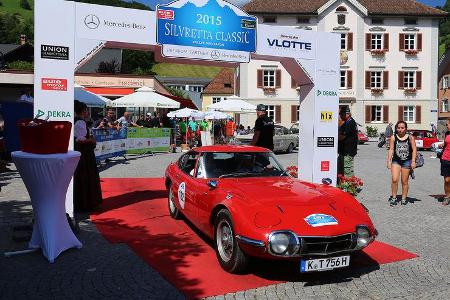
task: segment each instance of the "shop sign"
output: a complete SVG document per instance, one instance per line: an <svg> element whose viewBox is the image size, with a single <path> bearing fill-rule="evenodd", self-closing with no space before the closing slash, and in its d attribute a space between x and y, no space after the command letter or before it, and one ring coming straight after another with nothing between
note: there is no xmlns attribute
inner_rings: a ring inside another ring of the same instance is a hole
<svg viewBox="0 0 450 300"><path fill-rule="evenodd" d="M336 96L339 95L335 92L337 91L322 90L317 90L317 96Z"/></svg>
<svg viewBox="0 0 450 300"><path fill-rule="evenodd" d="M317 140L317 147L334 147L334 137L318 137Z"/></svg>
<svg viewBox="0 0 450 300"><path fill-rule="evenodd" d="M321 161L321 170L322 172L326 172L330 171L330 161Z"/></svg>
<svg viewBox="0 0 450 300"><path fill-rule="evenodd" d="M196 59L248 62L250 57L249 53L256 51L256 33L257 21L256 17L250 16L231 4L221 0L189 0L174 2L168 5L157 5L157 43L163 45L163 56L198 58ZM194 52L197 47L198 52Z"/></svg>
<svg viewBox="0 0 450 300"><path fill-rule="evenodd" d="M321 122L331 122L333 119L333 112L329 111L321 111Z"/></svg>
<svg viewBox="0 0 450 300"><path fill-rule="evenodd" d="M46 45L42 44L41 47L41 58L46 59L65 60L69 60L69 47L61 46L50 45Z"/></svg>
<svg viewBox="0 0 450 300"><path fill-rule="evenodd" d="M42 90L61 91L67 91L67 79L47 78L42 78L41 81L41 88Z"/></svg>
<svg viewBox="0 0 450 300"><path fill-rule="evenodd" d="M45 116L47 119L58 118L58 119L65 118L71 118L72 116L71 112L67 111L55 110L49 110L46 114L43 110L39 109L36 115L37 120L38 119L41 118Z"/></svg>

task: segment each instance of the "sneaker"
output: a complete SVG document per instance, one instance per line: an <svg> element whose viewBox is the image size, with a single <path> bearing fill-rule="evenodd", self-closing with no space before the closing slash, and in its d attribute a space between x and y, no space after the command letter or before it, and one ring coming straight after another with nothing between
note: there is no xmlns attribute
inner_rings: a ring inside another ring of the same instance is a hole
<svg viewBox="0 0 450 300"><path fill-rule="evenodd" d="M396 205L397 204L396 201L397 199L394 197L390 196L388 200L389 204L392 206Z"/></svg>
<svg viewBox="0 0 450 300"><path fill-rule="evenodd" d="M401 205L406 205L408 201L407 199L401 199Z"/></svg>
<svg viewBox="0 0 450 300"><path fill-rule="evenodd" d="M446 206L450 204L450 198L445 197L442 202L442 205Z"/></svg>

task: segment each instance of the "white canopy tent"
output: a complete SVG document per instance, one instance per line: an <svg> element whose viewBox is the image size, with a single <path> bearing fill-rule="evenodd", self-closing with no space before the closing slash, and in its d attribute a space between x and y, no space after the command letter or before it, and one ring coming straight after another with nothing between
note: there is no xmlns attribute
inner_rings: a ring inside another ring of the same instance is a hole
<svg viewBox="0 0 450 300"><path fill-rule="evenodd" d="M84 103L89 107L93 107L104 108L105 106L109 106L111 104L111 100L100 95L95 94L89 91L85 90L83 86L76 84L74 86L74 100L77 100Z"/></svg>
<svg viewBox="0 0 450 300"><path fill-rule="evenodd" d="M156 93L154 89L145 86L138 89L133 93L117 99L112 102L112 107L129 107L138 108L142 107L161 108L180 108L180 103L162 95Z"/></svg>
<svg viewBox="0 0 450 300"><path fill-rule="evenodd" d="M173 111L168 113L167 116L173 118L173 117L180 118L187 118L192 117L196 119L203 119L205 115L206 114L200 111L188 108L184 108L179 110Z"/></svg>
<svg viewBox="0 0 450 300"><path fill-rule="evenodd" d="M247 102L236 96L232 96L224 100L213 104L208 107L209 110L214 110L222 112L241 113L252 113L256 112L256 106Z"/></svg>
<svg viewBox="0 0 450 300"><path fill-rule="evenodd" d="M229 116L226 114L222 112L213 110L211 111L207 111L205 115L205 119L208 120L216 120L227 119Z"/></svg>

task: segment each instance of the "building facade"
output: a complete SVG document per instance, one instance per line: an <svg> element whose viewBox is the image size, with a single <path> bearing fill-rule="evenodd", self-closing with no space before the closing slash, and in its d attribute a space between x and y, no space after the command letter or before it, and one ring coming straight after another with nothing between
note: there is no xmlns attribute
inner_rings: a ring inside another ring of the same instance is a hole
<svg viewBox="0 0 450 300"><path fill-rule="evenodd" d="M332 32L340 35L341 39L340 66L340 105L349 105L356 121L364 127L372 126L384 131L387 123L405 119L410 128L429 128L429 123L437 120L438 116L437 86L438 60L438 30L440 18L448 16L445 12L432 8L411 0L348 0L274 1L254 0L243 7L247 12L258 17L260 23L310 30ZM274 120L284 124L297 121L294 114L298 99L298 92L288 73L281 66L265 61L254 61L247 65L241 65L241 97L252 101L280 107L281 112L273 111L281 117ZM244 89L243 80L249 81L249 86ZM262 86L258 83L262 73ZM281 79L277 79L277 74L281 74Z"/></svg>
<svg viewBox="0 0 450 300"><path fill-rule="evenodd" d="M204 89L201 95L202 101L202 110L207 111L210 105L218 102L226 100L230 97L234 95L235 91L234 86L235 81L235 77L234 70L227 68L223 68L214 78Z"/></svg>
<svg viewBox="0 0 450 300"><path fill-rule="evenodd" d="M450 47L448 47L439 62L439 74L438 72L439 84L438 95L439 103L438 107L439 109L439 120L446 120L450 119L450 109L449 105L450 95Z"/></svg>

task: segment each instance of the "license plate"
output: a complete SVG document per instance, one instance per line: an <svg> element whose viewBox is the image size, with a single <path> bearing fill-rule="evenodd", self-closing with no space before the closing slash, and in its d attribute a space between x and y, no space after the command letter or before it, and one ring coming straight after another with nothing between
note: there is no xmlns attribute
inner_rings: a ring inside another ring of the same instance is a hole
<svg viewBox="0 0 450 300"><path fill-rule="evenodd" d="M341 256L339 257L332 257L319 259L307 260L301 260L300 265L300 272L321 271L330 270L349 266L350 260L350 256Z"/></svg>

